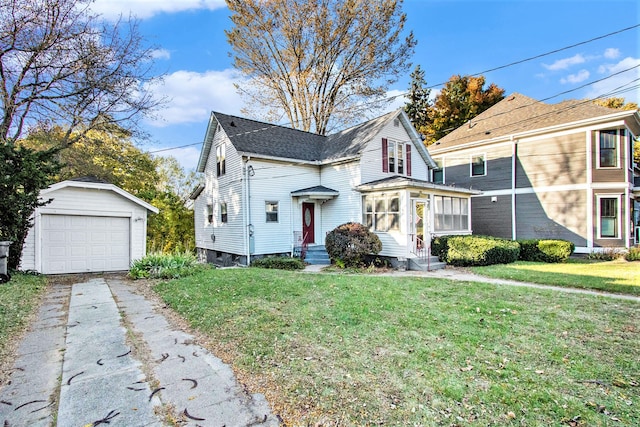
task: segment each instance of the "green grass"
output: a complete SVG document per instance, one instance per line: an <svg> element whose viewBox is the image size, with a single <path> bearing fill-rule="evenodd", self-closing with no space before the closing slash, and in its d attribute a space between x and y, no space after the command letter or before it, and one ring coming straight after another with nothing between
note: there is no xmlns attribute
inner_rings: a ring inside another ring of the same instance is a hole
<svg viewBox="0 0 640 427"><path fill-rule="evenodd" d="M635 295L640 295L640 262L629 262L622 259L611 261L594 261L575 259L570 259L569 262L553 264L520 261L510 264L501 264L482 267L474 267L469 269L475 273L490 277L559 286L579 288Z"/></svg>
<svg viewBox="0 0 640 427"><path fill-rule="evenodd" d="M0 357L3 361L8 351L8 345L21 331L26 325L27 321L37 305L39 298L46 287L46 278L43 276L38 276L16 273L8 283L0 284Z"/></svg>
<svg viewBox="0 0 640 427"><path fill-rule="evenodd" d="M303 273L257 269L227 269L210 271L159 285L155 288L165 301L208 337L215 353L223 353L243 378L266 394L276 413L280 414L288 425L446 425L567 425L572 419L585 426L611 425L630 426L640 421L640 358L640 304L632 302L542 290L422 278Z"/></svg>

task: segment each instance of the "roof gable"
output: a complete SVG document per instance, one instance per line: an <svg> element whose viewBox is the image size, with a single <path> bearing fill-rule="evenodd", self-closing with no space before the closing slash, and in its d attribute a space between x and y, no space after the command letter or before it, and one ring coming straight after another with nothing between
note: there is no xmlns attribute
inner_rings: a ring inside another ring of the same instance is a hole
<svg viewBox="0 0 640 427"><path fill-rule="evenodd" d="M137 204L154 213L158 213L160 211L156 207L142 200L128 192L112 184L105 182L106 181L97 182L90 180L80 179L82 180L67 180L52 185L40 192L40 196L45 196L58 190L69 187L74 188L105 190L112 191L136 204Z"/></svg>

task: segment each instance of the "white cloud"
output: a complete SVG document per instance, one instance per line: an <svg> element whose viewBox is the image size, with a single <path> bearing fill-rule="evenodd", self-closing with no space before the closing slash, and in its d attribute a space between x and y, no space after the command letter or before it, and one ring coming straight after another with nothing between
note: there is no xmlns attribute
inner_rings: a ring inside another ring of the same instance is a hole
<svg viewBox="0 0 640 427"><path fill-rule="evenodd" d="M599 96L612 97L624 97L627 102L640 102L640 92L637 87L640 82L634 80L640 79L640 58L627 57L615 64L608 64L600 66L599 72L606 75L619 74L593 84L585 96L588 98L594 98ZM618 93L612 93L620 90L625 91Z"/></svg>
<svg viewBox="0 0 640 427"><path fill-rule="evenodd" d="M608 59L616 59L620 56L620 52L619 49L615 48L607 48L604 53L604 57Z"/></svg>
<svg viewBox="0 0 640 427"><path fill-rule="evenodd" d="M574 65L584 63L586 60L584 56L580 54L577 54L571 57L562 59L555 61L552 65L544 64L543 65L545 68L551 71L564 70L569 68Z"/></svg>
<svg viewBox="0 0 640 427"><path fill-rule="evenodd" d="M563 78L559 81L563 84L568 84L566 83L574 84L582 82L589 78L590 74L588 70L582 69L576 74L572 74L566 77L567 78Z"/></svg>
<svg viewBox="0 0 640 427"><path fill-rule="evenodd" d="M207 120L212 110L223 111L228 114L239 114L242 107L242 100L236 91L234 83L241 83L243 79L239 73L231 68L223 71L209 71L202 73L187 71L178 71L166 76L162 82L152 85L147 88L159 98L163 97L168 99L168 103L161 111L157 112L158 119L150 123L153 127L161 127L183 123L193 123Z"/></svg>
<svg viewBox="0 0 640 427"><path fill-rule="evenodd" d="M161 59L168 60L172 57L169 51L165 49L156 49L151 52L151 57L154 59Z"/></svg>
<svg viewBox="0 0 640 427"><path fill-rule="evenodd" d="M93 11L102 15L108 19L116 19L121 15L128 17L130 13L140 19L149 18L160 13L170 13L201 9L211 10L226 7L225 0L124 0L96 0L90 7Z"/></svg>

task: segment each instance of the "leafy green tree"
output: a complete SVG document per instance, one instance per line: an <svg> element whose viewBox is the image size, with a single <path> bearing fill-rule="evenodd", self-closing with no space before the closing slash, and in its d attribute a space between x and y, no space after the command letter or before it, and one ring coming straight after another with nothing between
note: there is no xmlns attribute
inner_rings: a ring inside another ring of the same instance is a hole
<svg viewBox="0 0 640 427"><path fill-rule="evenodd" d="M429 124L425 130L425 145L430 145L447 134L480 114L504 98L504 90L492 83L484 90L485 80L484 76L473 77L469 76L453 75L436 97L433 105L429 112Z"/></svg>
<svg viewBox="0 0 640 427"><path fill-rule="evenodd" d="M420 65L416 65L415 70L410 74L411 80L407 97L408 100L404 108L413 125L420 133L424 134L428 132L428 127L430 123L429 112L432 106L432 101L429 99L431 91L427 86L425 78L425 74Z"/></svg>
<svg viewBox="0 0 640 427"><path fill-rule="evenodd" d="M46 205L48 201L39 201L39 190L46 187L52 183L51 177L58 172L59 166L57 162L50 160L55 156L56 149L42 150L35 150L24 147L16 146L12 141L0 145L0 240L13 242L9 250L8 269L17 269L20 263L24 241L29 230L33 224L32 213L37 207Z"/></svg>
<svg viewBox="0 0 640 427"><path fill-rule="evenodd" d="M137 148L129 139L129 133L111 124L102 130L92 130L77 138L75 143L67 146L63 141L65 131L58 128L51 130L39 130L29 135L21 144L32 149L49 150L62 167L51 177L54 182L84 176L92 176L111 183L131 193L155 206L161 211L158 215L150 215L147 230L148 251L190 251L195 245L193 213L185 204L189 194L187 188L191 189L195 184L195 174L186 175L175 158L153 157Z"/></svg>
<svg viewBox="0 0 640 427"><path fill-rule="evenodd" d="M406 16L401 10L403 0L325 0L319 1L297 0L226 0L234 27L225 32L231 48L234 65L251 81L240 89L259 109L268 110L267 117L281 116L283 111L294 128L325 135L331 122L348 122L353 119L355 110L362 111L361 101L382 101L389 85L410 67L409 61L416 43L412 33L402 38Z"/></svg>
<svg viewBox="0 0 640 427"><path fill-rule="evenodd" d="M1 149L0 166L4 172L1 177L0 200L13 202L0 210L3 238L15 242L11 249L10 268L17 266L28 227L35 208L41 204L38 200L39 192L49 184L53 176L58 173L54 155L59 148L39 150L18 145L28 129L64 129L62 139L66 145L74 143L74 137L81 136L96 128L104 128L105 124L117 124L131 130L137 129L137 119L159 105L159 101L153 98L144 85L152 80L153 48L145 46L134 21L123 21L113 24L107 23L90 12L90 0L0 0L0 145Z"/></svg>

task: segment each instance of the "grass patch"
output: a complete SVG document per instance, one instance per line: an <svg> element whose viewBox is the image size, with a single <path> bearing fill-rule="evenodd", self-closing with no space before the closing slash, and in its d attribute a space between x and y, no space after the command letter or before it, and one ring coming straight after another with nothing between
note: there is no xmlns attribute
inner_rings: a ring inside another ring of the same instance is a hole
<svg viewBox="0 0 640 427"><path fill-rule="evenodd" d="M208 336L212 345L231 357L234 368L258 384L288 425L376 425L562 425L576 419L578 425L633 425L640 417L640 361L636 355L640 344L640 311L637 303L541 290L422 278L300 273L259 269L230 269L209 271L156 286L155 290L196 328Z"/></svg>
<svg viewBox="0 0 640 427"><path fill-rule="evenodd" d="M629 262L623 259L617 259L612 261L598 262L590 260L570 259L567 263L553 264L520 261L510 264L502 264L470 268L475 273L489 277L552 285L595 290L636 295L640 295L640 262Z"/></svg>
<svg viewBox="0 0 640 427"><path fill-rule="evenodd" d="M11 343L27 324L29 318L37 304L39 299L46 287L46 277L19 273L15 273L10 281L4 284L0 284L0 358L4 360Z"/></svg>

